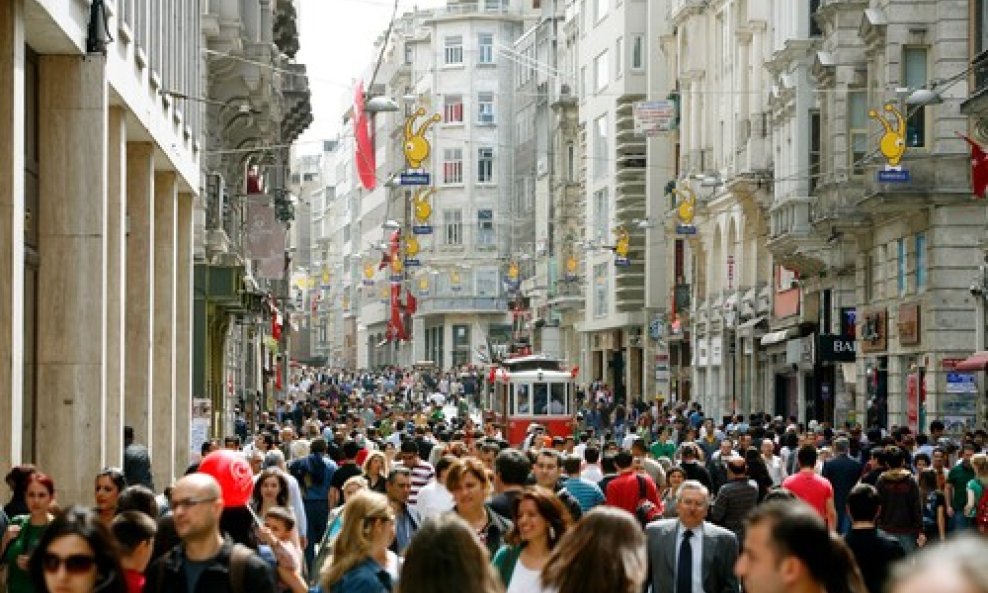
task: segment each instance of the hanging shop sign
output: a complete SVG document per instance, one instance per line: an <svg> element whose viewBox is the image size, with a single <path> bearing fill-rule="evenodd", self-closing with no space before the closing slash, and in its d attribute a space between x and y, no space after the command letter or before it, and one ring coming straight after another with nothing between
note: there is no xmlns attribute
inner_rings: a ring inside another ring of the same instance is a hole
<svg viewBox="0 0 988 593"><path fill-rule="evenodd" d="M886 351L887 347L887 312L883 309L866 311L861 323L861 330L859 334L861 342L860 347L862 352L866 353Z"/></svg>
<svg viewBox="0 0 988 593"><path fill-rule="evenodd" d="M880 183L906 183L910 181L909 171L901 167L901 160L906 150L906 130L905 117L893 103L886 103L883 110L893 117L896 125L894 126L888 115L883 115L873 108L869 112L869 117L876 120L885 131L879 140L879 150L886 160L886 164L883 170L878 171L877 178Z"/></svg>
<svg viewBox="0 0 988 593"><path fill-rule="evenodd" d="M430 174L423 170L423 163L428 159L431 149L431 144L425 136L426 131L434 124L441 120L441 116L437 113L424 120L417 130L415 128L416 120L426 115L426 111L422 106L406 118L404 130L404 142L403 150L409 170L399 174L398 179L401 186L427 186L431 184Z"/></svg>
<svg viewBox="0 0 988 593"><path fill-rule="evenodd" d="M673 190L673 194L678 197L678 203L676 207L677 222L676 227L676 234L681 235L696 235L697 229L694 223L696 201L696 196L692 189L686 186L681 190L677 188Z"/></svg>
<svg viewBox="0 0 988 593"><path fill-rule="evenodd" d="M913 303L900 305L898 309L898 317L897 324L899 341L900 345L917 345L921 342L920 308L918 304Z"/></svg>
<svg viewBox="0 0 988 593"><path fill-rule="evenodd" d="M857 353L857 342L854 337L837 335L820 334L818 337L818 354L820 362L855 362Z"/></svg>

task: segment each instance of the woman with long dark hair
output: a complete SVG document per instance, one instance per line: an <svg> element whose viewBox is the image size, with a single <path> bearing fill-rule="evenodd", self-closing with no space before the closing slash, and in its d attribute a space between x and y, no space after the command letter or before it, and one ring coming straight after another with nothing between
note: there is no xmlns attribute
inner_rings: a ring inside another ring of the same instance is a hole
<svg viewBox="0 0 988 593"><path fill-rule="evenodd" d="M525 489L513 502L513 525L504 538L507 543L494 555L493 562L508 593L536 593L542 591L540 583L541 573L554 547L568 529L571 515L555 493L537 486Z"/></svg>
<svg viewBox="0 0 988 593"><path fill-rule="evenodd" d="M30 561L30 574L36 593L70 592L75 593L127 593L127 588L118 558L119 554L116 542L108 529L91 510L74 505L54 519L42 537Z"/></svg>
<svg viewBox="0 0 988 593"><path fill-rule="evenodd" d="M111 525L117 510L117 503L120 495L127 485L125 476L119 468L107 467L97 474L95 480L95 510L101 522L107 527Z"/></svg>

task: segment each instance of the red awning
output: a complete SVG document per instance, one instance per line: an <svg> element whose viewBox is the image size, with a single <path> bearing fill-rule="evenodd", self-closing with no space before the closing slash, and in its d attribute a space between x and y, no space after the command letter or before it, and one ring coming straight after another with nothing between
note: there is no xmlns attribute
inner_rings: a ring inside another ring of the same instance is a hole
<svg viewBox="0 0 988 593"><path fill-rule="evenodd" d="M986 370L988 366L988 351L979 351L970 356L956 365L954 370L961 371L965 371L969 372Z"/></svg>

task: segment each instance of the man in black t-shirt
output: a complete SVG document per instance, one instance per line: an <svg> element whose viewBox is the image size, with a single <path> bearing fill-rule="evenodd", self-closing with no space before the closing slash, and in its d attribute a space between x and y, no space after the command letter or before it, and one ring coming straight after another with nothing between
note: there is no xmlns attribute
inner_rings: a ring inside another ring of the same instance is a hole
<svg viewBox="0 0 988 593"><path fill-rule="evenodd" d="M357 464L355 460L360 448L355 440L349 439L343 443L342 449L343 459L338 468L333 474L330 485L330 507L335 508L344 503L342 492L343 486L348 479L362 474L362 469Z"/></svg>
<svg viewBox="0 0 988 593"><path fill-rule="evenodd" d="M889 566L905 556L905 552L897 539L878 529L876 525L880 501L877 489L869 484L862 483L852 488L847 498L847 508L852 522L851 529L845 537L845 541L856 559L869 593L882 593L889 574Z"/></svg>

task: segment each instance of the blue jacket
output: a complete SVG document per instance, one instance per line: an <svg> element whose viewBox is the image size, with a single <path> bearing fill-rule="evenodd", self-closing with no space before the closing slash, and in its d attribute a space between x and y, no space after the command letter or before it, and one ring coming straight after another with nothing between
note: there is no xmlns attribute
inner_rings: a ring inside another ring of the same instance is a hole
<svg viewBox="0 0 988 593"><path fill-rule="evenodd" d="M391 577L385 569L372 559L368 558L345 573L340 580L331 587L329 593L389 593L392 589Z"/></svg>

